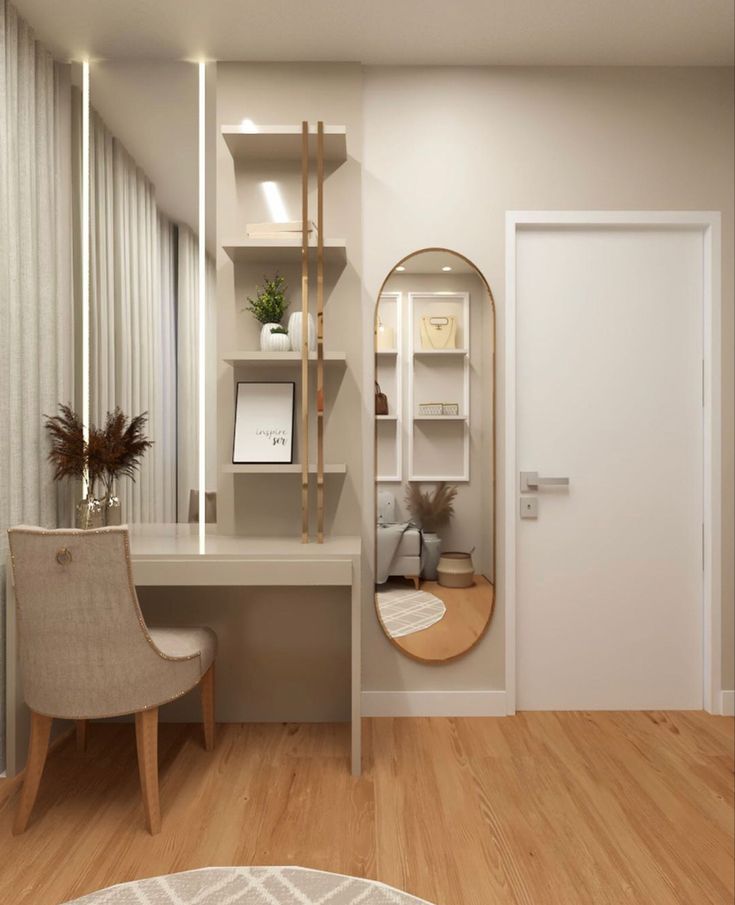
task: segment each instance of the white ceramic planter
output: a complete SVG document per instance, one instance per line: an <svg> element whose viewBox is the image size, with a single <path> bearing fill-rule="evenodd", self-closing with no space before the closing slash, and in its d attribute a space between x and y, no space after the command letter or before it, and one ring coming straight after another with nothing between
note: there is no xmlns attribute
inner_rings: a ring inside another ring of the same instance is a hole
<svg viewBox="0 0 735 905"><path fill-rule="evenodd" d="M295 312L290 315L288 323L288 332L291 350L298 352L302 352L303 335L302 316L302 312ZM316 333L315 324L313 316L309 313L308 318L308 350L313 352L316 348Z"/></svg>
<svg viewBox="0 0 735 905"><path fill-rule="evenodd" d="M273 351L273 347L271 344L272 335L271 330L279 327L281 325L274 323L269 323L262 326L260 334L260 343L261 351Z"/></svg>
<svg viewBox="0 0 735 905"><path fill-rule="evenodd" d="M269 340L270 344L270 351L281 352L288 352L290 349L290 337L284 333L271 333Z"/></svg>

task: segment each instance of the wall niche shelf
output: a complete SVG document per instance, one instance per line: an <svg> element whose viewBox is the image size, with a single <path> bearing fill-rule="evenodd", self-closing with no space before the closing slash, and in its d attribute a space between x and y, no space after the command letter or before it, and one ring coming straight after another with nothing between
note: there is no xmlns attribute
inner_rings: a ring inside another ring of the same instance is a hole
<svg viewBox="0 0 735 905"><path fill-rule="evenodd" d="M426 416L422 415L417 415L412 419L416 422L467 422L467 417L462 415L435 415Z"/></svg>
<svg viewBox="0 0 735 905"><path fill-rule="evenodd" d="M464 292L408 292L409 358L408 365L408 480L429 482L444 481L462 483L470 480L470 348L471 342L469 293ZM458 348L435 349L420 347L422 317L452 316L456 320ZM461 415L423 415L418 413L421 403L455 403Z"/></svg>
<svg viewBox="0 0 735 905"><path fill-rule="evenodd" d="M239 475L300 475L302 471L301 463L291 464L227 464L222 467L222 472L226 474ZM324 475L333 475L346 474L347 469L345 464L324 464ZM310 474L317 474L317 463L309 463L308 470Z"/></svg>
<svg viewBox="0 0 735 905"><path fill-rule="evenodd" d="M432 357L436 356L441 357L460 357L468 355L468 350L463 348L461 349L440 349L436 350L416 349L412 352L414 357Z"/></svg>
<svg viewBox="0 0 735 905"><path fill-rule="evenodd" d="M237 351L226 353L223 357L224 362L233 367L288 367L295 368L301 365L301 352L267 352L252 350L247 351ZM346 365L346 352L324 352L323 359L325 365L330 366ZM312 351L309 355L309 363L317 363L317 353Z"/></svg>
<svg viewBox="0 0 735 905"><path fill-rule="evenodd" d="M403 389L403 356L402 321L403 317L402 292L384 292L380 297L378 309L378 337L383 328L393 333L392 339L389 332L383 337L390 344L395 343L395 348L381 349L376 350L376 378L388 398L388 415L376 415L376 470L378 483L398 483L402 480L403 468L403 422L404 412Z"/></svg>
<svg viewBox="0 0 735 905"><path fill-rule="evenodd" d="M258 160L299 162L301 158L302 124L272 125L258 125L246 123L237 125L222 125L221 133L234 159L239 160ZM344 163L347 159L346 142L346 127L341 125L324 125L324 162L331 165ZM310 141L310 158L314 160L314 141ZM310 137L316 136L316 128L311 124L309 130Z"/></svg>
<svg viewBox="0 0 735 905"><path fill-rule="evenodd" d="M301 262L302 248L300 232L297 237L285 239L253 239L247 238L224 244L223 249L234 263L285 264L297 264ZM330 239L324 238L324 262L326 266L344 267L346 263L346 240L339 238ZM310 257L316 258L317 246L313 239L309 246Z"/></svg>

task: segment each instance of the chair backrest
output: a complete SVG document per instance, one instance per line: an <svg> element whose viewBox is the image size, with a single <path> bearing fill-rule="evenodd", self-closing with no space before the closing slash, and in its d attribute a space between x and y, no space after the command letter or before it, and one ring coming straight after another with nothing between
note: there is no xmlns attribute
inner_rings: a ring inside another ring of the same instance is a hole
<svg viewBox="0 0 735 905"><path fill-rule="evenodd" d="M22 679L26 703L40 714L73 719L109 716L135 711L137 702L130 697L143 678L157 667L162 657L150 638L141 613L132 580L127 526L92 530L50 530L21 526L8 531L15 592Z"/></svg>

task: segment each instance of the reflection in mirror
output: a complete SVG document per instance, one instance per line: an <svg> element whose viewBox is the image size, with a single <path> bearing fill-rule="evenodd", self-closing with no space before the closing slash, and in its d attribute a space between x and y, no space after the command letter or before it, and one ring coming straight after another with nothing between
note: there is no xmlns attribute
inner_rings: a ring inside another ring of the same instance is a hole
<svg viewBox="0 0 735 905"><path fill-rule="evenodd" d="M145 431L153 444L144 454L134 482L123 476L116 483L110 496L119 498L119 509L108 500L107 522L187 522L198 518L198 304L198 66L186 62L100 61L90 67L90 418L92 425L102 426L108 413L119 407L128 418L147 412ZM216 518L215 482L207 485L207 520ZM208 265L209 281L213 301L214 265ZM214 369L214 356L210 347L208 361ZM213 450L208 459L217 462Z"/></svg>
<svg viewBox="0 0 735 905"><path fill-rule="evenodd" d="M376 396L376 607L379 621L389 639L403 652L421 661L443 662L464 654L478 642L490 623L494 605L495 532L494 515L495 434L494 391L494 305L487 281L468 259L447 250L433 249L415 253L401 262L385 280L376 307L375 340Z"/></svg>

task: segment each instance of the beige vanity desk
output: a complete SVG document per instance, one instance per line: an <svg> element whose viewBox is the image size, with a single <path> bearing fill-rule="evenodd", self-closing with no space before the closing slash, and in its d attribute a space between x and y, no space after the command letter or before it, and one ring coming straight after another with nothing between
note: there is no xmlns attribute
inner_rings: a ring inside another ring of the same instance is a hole
<svg viewBox="0 0 735 905"><path fill-rule="evenodd" d="M357 776L361 771L361 642L360 619L361 584L361 539L355 536L328 537L323 544L302 544L298 538L256 538L220 535L208 528L202 553L197 526L152 524L131 526L130 533L134 581L137 587L261 587L265 586L332 587L349 587L351 614L351 757L352 773ZM17 659L15 602L10 565L8 561L6 654L7 674L7 775L12 778L25 765L29 728L29 712L24 703ZM217 681L227 683L227 675L220 673ZM243 605L247 605L247 597L243 597Z"/></svg>

